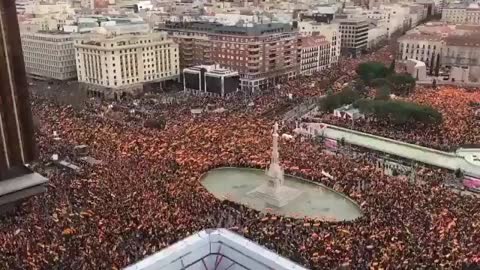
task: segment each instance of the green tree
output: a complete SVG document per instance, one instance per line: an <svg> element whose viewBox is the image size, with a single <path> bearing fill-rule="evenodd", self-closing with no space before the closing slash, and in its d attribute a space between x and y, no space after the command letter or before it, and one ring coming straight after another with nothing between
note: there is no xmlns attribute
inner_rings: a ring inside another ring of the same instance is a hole
<svg viewBox="0 0 480 270"><path fill-rule="evenodd" d="M440 64L440 54L437 54L436 64L435 71L435 76L439 77L437 76L439 76Z"/></svg>
<svg viewBox="0 0 480 270"><path fill-rule="evenodd" d="M390 98L390 93L391 95L390 89L389 87L384 85L385 86L381 86L376 89L375 98L377 100L389 100Z"/></svg>
<svg viewBox="0 0 480 270"><path fill-rule="evenodd" d="M372 115L378 119L390 121L396 124L404 124L408 122L419 122L429 124L434 124L442 121L442 115L436 110L429 106L397 100L382 100L374 99L376 100L362 99L363 100L358 100L354 103L354 107L358 108L362 113Z"/></svg>
<svg viewBox="0 0 480 270"><path fill-rule="evenodd" d="M434 75L433 74L434 68L434 60L435 56L434 58L433 54L430 60L429 73L430 76Z"/></svg>
<svg viewBox="0 0 480 270"><path fill-rule="evenodd" d="M392 62L391 62L388 70L390 74L395 73L395 63L396 65L395 60L395 58L393 58Z"/></svg>
<svg viewBox="0 0 480 270"><path fill-rule="evenodd" d="M358 92L352 90L350 87L346 87L341 91L337 93L327 93L326 97L322 98L319 103L320 108L324 111L332 112L335 109L347 104L351 104L355 101L360 98L360 96Z"/></svg>
<svg viewBox="0 0 480 270"><path fill-rule="evenodd" d="M392 87L392 92L396 95L407 95L409 94L413 91L415 87L416 81L410 74L406 73L403 73L399 74L394 74L390 75L387 79Z"/></svg>
<svg viewBox="0 0 480 270"><path fill-rule="evenodd" d="M369 85L371 81L377 78L384 78L389 74L389 70L386 68L384 64L377 62L365 62L367 63L362 63L357 67L356 71L359 76L365 83Z"/></svg>

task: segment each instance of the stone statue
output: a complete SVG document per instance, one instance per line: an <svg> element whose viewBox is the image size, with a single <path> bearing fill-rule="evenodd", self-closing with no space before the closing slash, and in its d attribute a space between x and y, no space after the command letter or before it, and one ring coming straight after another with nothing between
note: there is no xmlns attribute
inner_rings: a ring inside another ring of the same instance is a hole
<svg viewBox="0 0 480 270"><path fill-rule="evenodd" d="M275 123L273 131L273 142L272 151L271 162L268 169L266 170L266 174L269 178L268 185L274 189L277 189L278 187L283 185L284 181L284 173L283 169L280 165L280 161L278 147L278 140L279 136L278 131L278 123Z"/></svg>

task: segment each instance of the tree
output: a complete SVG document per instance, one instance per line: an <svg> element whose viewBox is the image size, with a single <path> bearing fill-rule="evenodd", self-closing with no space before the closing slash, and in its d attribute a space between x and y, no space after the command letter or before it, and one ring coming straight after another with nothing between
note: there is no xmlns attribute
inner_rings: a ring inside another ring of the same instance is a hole
<svg viewBox="0 0 480 270"><path fill-rule="evenodd" d="M433 54L430 60L429 71L429 75L431 76L433 75L434 67L434 59Z"/></svg>
<svg viewBox="0 0 480 270"><path fill-rule="evenodd" d="M456 169L455 172L455 176L458 180L459 179L463 177L463 174L461 170L460 169Z"/></svg>
<svg viewBox="0 0 480 270"><path fill-rule="evenodd" d="M439 77L437 76L439 76L440 64L440 54L437 54L436 64L435 71L435 76Z"/></svg>
<svg viewBox="0 0 480 270"><path fill-rule="evenodd" d="M390 74L395 73L395 58L393 58L392 63L391 61L389 68L389 72L392 73Z"/></svg>
<svg viewBox="0 0 480 270"><path fill-rule="evenodd" d="M404 124L408 122L419 122L429 124L434 124L442 121L442 115L436 110L429 106L408 102L396 100L383 100L377 99L373 100L369 99L361 99L354 102L354 107L358 108L363 113L370 114L379 119L390 121L396 124Z"/></svg>
<svg viewBox="0 0 480 270"><path fill-rule="evenodd" d="M375 100L389 100L390 98L390 94L391 94L390 90L388 86L381 86L376 89L375 98Z"/></svg>
<svg viewBox="0 0 480 270"><path fill-rule="evenodd" d="M386 68L384 64L377 62L367 62L359 65L358 66L356 70L357 73L364 82L368 85L370 84L373 79L380 78L384 78L389 74L389 70Z"/></svg>
<svg viewBox="0 0 480 270"><path fill-rule="evenodd" d="M396 95L407 95L411 93L411 91L413 91L415 87L416 81L410 74L406 73L402 73L400 74L394 74L390 75L387 79L390 83L391 86L392 84L392 92Z"/></svg>
<svg viewBox="0 0 480 270"><path fill-rule="evenodd" d="M357 92L353 91L350 87L346 87L341 91L337 93L327 93L327 96L321 99L319 104L320 108L324 111L331 112L336 109L342 106L347 104L351 104L355 101L360 98L360 96Z"/></svg>
<svg viewBox="0 0 480 270"><path fill-rule="evenodd" d="M366 86L363 80L356 80L353 84L352 89L360 95L362 96L366 96L368 93L366 87Z"/></svg>

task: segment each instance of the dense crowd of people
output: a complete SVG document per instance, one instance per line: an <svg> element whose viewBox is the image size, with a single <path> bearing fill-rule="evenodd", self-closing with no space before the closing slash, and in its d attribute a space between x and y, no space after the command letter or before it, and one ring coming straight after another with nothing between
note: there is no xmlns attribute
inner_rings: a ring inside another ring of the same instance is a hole
<svg viewBox="0 0 480 270"><path fill-rule="evenodd" d="M420 104L428 105L438 110L442 115L442 122L438 125L414 123L410 123L400 126L388 121L375 119L371 117L364 119L355 120L355 122L352 126L352 121L339 118L332 115L325 115L322 120L326 122L351 128L361 131L420 145L447 151L453 151L464 145L476 145L480 140L480 119L478 113L480 102L480 91L468 91L470 90L449 86L441 86L436 89L418 86L412 94L404 99Z"/></svg>
<svg viewBox="0 0 480 270"><path fill-rule="evenodd" d="M91 105L80 111L35 99L33 109L40 121L38 135L40 161L32 167L50 179L46 194L26 200L15 214L3 217L0 223L0 267L6 269L119 269L135 262L189 235L206 228L226 227L310 269L376 269L387 268L414 269L418 268L455 269L474 266L480 262L480 202L475 198L456 194L433 181L428 185L416 185L382 174L369 159L324 153L322 145L308 139L282 140L280 145L282 162L286 172L322 183L354 199L362 209L363 217L351 222L328 222L318 219L282 217L260 212L227 200L219 201L201 185L199 177L210 169L222 166L265 168L269 162L273 119L261 117L262 112L269 111L282 101L268 101L263 95L253 99L252 110L240 109L236 101L225 102L212 98L189 100L179 104L142 103L147 109L161 113L168 121L165 129L145 128L134 120L105 118L105 105ZM74 145L88 145L89 155L103 162L96 165L85 163L74 150ZM324 88L313 89L289 86L283 92L306 96L323 94ZM222 113L207 112L192 116L191 107L204 107L209 103L229 109ZM79 172L53 164L50 157L54 154L82 167ZM347 66L359 60L349 60L339 67L344 71L353 70ZM328 172L333 178L325 177L322 172ZM360 189L358 182L366 183ZM283 130L288 131L289 127L284 125ZM443 176L432 174L432 178Z"/></svg>

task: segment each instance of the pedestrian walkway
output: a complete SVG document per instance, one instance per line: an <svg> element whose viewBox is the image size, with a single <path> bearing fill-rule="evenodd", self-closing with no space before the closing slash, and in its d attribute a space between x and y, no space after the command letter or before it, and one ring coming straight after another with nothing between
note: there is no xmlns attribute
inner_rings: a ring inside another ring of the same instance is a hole
<svg viewBox="0 0 480 270"><path fill-rule="evenodd" d="M395 140L366 133L356 131L332 125L320 123L303 123L302 131L299 130L296 132L303 133L307 132L312 135L323 135L324 137L339 140L344 139L345 142L355 145L397 156L422 163L451 170L461 169L467 175L480 177L480 164L469 160L468 156L458 154L454 152L446 152L430 148L424 147Z"/></svg>

